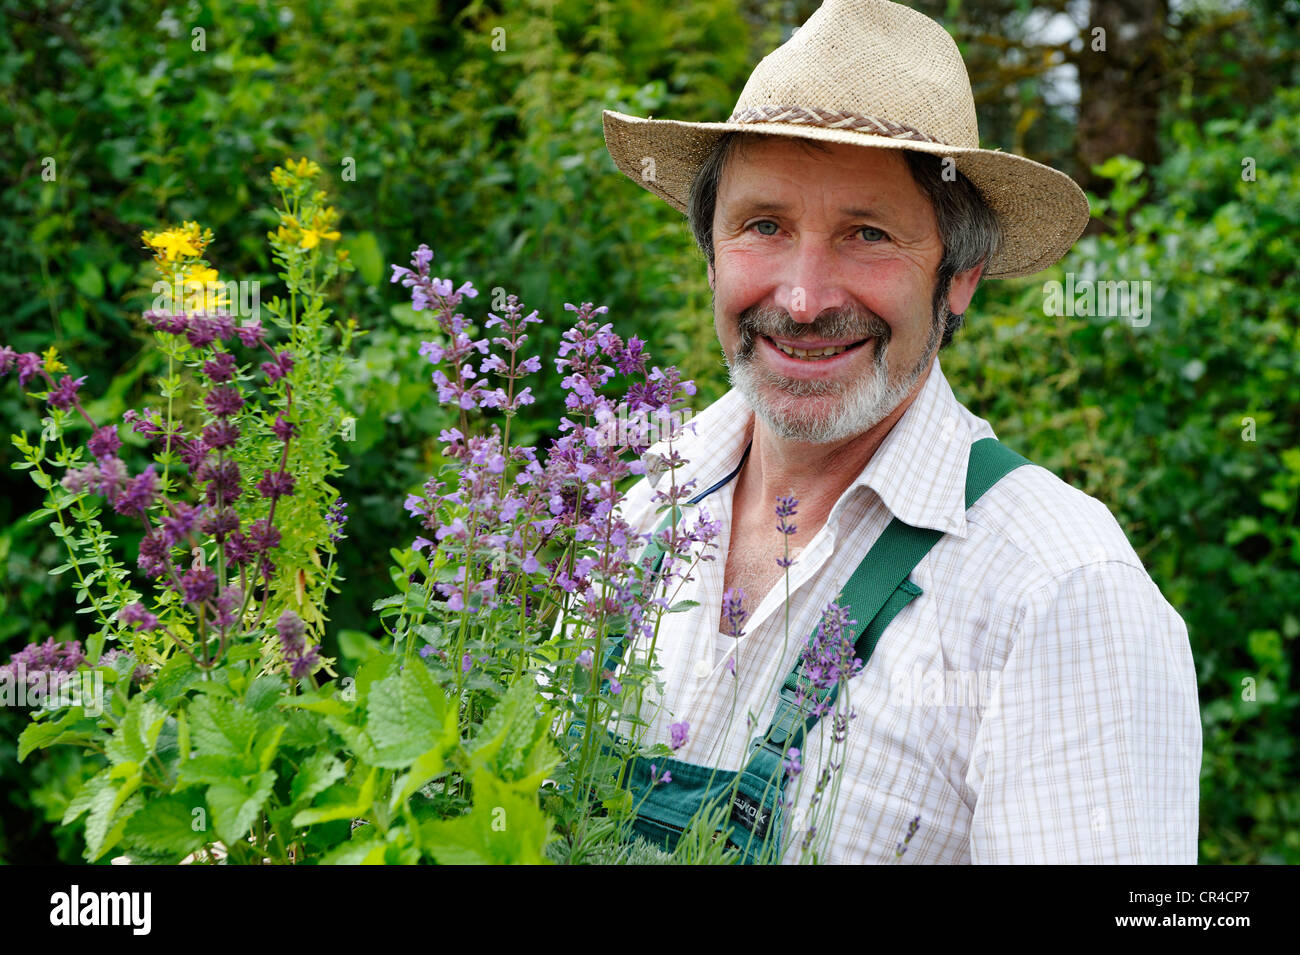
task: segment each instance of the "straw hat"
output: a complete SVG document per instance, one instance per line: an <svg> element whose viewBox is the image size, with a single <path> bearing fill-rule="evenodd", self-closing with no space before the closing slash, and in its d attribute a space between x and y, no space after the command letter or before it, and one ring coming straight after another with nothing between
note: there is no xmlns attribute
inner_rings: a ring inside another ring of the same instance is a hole
<svg viewBox="0 0 1300 955"><path fill-rule="evenodd" d="M954 40L938 23L919 13L887 0L826 0L799 30L755 67L728 121L699 123L648 119L604 110L604 136L608 151L620 171L685 214L694 174L726 131L741 131L950 156L998 216L1004 231L1004 244L983 274L988 278L1030 275L1057 262L1080 236L1090 217L1085 193L1068 175L1020 156L981 148L969 76Z"/></svg>

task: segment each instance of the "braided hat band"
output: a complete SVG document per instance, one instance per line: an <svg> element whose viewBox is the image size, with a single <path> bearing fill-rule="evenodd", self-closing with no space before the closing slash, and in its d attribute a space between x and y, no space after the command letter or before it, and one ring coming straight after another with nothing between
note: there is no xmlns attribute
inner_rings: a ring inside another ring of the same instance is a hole
<svg viewBox="0 0 1300 955"><path fill-rule="evenodd" d="M793 106L764 106L745 109L733 114L728 121L742 124L775 123L812 125L832 129L860 130L874 135L940 144L939 140L911 127L880 118L839 111Z"/></svg>

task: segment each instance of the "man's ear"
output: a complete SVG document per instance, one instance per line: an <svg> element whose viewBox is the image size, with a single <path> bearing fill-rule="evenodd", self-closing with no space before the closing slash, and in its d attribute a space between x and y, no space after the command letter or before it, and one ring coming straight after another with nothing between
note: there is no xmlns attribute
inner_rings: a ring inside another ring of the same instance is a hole
<svg viewBox="0 0 1300 955"><path fill-rule="evenodd" d="M953 314L964 314L973 296L986 263L982 262L976 266L964 272L959 273L954 277L950 286L948 297L948 306Z"/></svg>
<svg viewBox="0 0 1300 955"><path fill-rule="evenodd" d="M715 273L712 263L707 266L708 285L709 284L710 289L715 290Z"/></svg>

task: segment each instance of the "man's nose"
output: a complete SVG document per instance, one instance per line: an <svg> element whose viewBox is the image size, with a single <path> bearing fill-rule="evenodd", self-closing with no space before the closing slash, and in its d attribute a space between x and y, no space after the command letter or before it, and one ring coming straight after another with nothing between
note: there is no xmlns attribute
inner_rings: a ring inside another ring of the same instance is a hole
<svg viewBox="0 0 1300 955"><path fill-rule="evenodd" d="M791 255L778 278L778 286L775 297L775 304L784 309L796 322L811 323L824 311L837 309L845 305L849 299L839 275L832 252L821 239L800 238L791 251Z"/></svg>

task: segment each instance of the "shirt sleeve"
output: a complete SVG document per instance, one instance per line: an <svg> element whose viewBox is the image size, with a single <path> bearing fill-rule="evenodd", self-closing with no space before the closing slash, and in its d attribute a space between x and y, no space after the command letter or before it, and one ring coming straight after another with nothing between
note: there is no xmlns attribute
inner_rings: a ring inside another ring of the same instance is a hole
<svg viewBox="0 0 1300 955"><path fill-rule="evenodd" d="M1029 600L992 700L983 715L972 753L969 782L976 795L971 824L970 846L972 863L1196 864L1202 740L1196 677L1185 625L1143 569L1114 560L1079 568L1041 588Z"/></svg>

